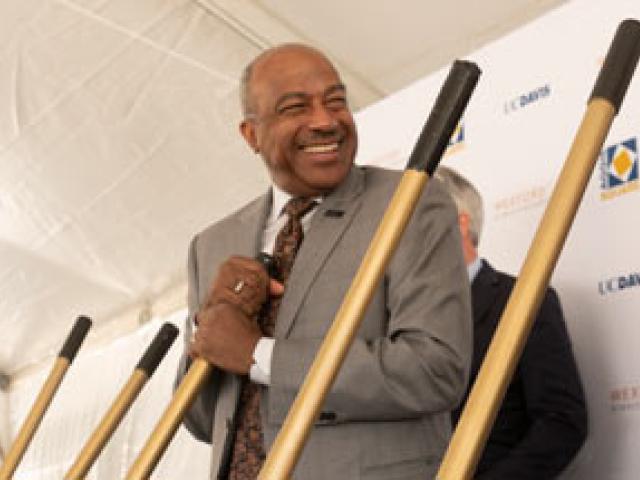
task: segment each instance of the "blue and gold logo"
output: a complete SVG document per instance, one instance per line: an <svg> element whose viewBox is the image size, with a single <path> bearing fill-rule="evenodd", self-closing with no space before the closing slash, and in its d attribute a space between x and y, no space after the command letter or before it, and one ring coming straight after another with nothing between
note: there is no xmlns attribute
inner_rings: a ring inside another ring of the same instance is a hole
<svg viewBox="0 0 640 480"><path fill-rule="evenodd" d="M448 143L444 156L454 154L464 148L465 136L465 124L464 119L461 119L453 133Z"/></svg>
<svg viewBox="0 0 640 480"><path fill-rule="evenodd" d="M638 163L637 138L633 137L624 141L606 148L601 154L600 160L601 176L601 200L608 200L619 196L626 193L640 189L640 183L638 179Z"/></svg>

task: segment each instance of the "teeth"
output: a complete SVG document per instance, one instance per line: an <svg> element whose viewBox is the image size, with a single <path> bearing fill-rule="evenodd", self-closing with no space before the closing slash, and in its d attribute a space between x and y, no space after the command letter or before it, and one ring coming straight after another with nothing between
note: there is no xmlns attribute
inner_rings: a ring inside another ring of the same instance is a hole
<svg viewBox="0 0 640 480"><path fill-rule="evenodd" d="M319 145L314 145L306 146L304 147L304 151L310 153L323 153L335 151L339 148L337 143L331 143L333 144Z"/></svg>

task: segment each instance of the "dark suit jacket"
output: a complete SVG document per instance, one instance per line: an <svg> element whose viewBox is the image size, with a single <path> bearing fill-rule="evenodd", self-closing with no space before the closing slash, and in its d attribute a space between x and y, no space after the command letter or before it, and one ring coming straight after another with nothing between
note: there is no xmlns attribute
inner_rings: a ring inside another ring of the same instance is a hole
<svg viewBox="0 0 640 480"><path fill-rule="evenodd" d="M558 297L553 289L548 289L496 420L476 472L476 479L523 480L541 480L555 478L568 464L582 445L587 433L587 414L583 391ZM474 325L474 347L470 383L474 382L489 344L515 282L514 278L494 269L484 260L483 265L472 284L472 294ZM453 422L457 423L462 407L453 412Z"/></svg>

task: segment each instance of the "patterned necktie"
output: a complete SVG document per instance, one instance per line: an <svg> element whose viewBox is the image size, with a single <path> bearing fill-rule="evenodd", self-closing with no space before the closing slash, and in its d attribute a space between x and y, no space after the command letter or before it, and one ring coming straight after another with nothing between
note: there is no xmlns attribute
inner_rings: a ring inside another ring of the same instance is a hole
<svg viewBox="0 0 640 480"><path fill-rule="evenodd" d="M245 381L242 388L237 415L238 419L230 466L229 480L255 480L266 457L259 406L260 402L260 386L250 381ZM300 219L316 205L315 201L308 198L292 198L285 206L283 210L288 216L288 220L284 227L280 230L276 238L273 255L280 279L285 286L304 235ZM267 336L272 337L274 333L276 316L280 305L281 297L274 297L259 319L261 330Z"/></svg>

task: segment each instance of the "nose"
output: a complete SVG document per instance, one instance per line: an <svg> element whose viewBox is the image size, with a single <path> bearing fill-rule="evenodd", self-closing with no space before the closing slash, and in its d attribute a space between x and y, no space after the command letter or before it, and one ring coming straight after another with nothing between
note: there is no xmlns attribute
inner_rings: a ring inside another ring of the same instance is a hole
<svg viewBox="0 0 640 480"><path fill-rule="evenodd" d="M320 131L331 131L335 129L338 123L333 114L322 102L315 102L310 112L309 124L308 125L310 129Z"/></svg>

